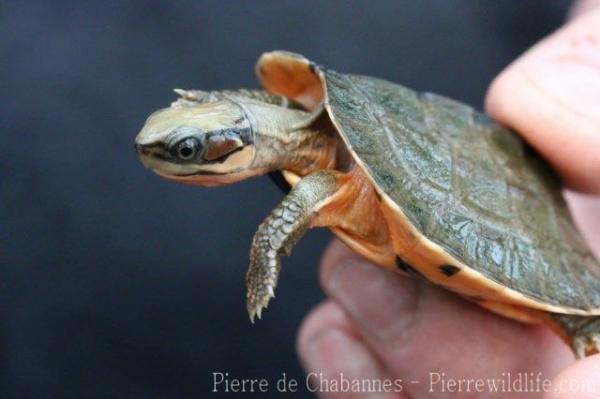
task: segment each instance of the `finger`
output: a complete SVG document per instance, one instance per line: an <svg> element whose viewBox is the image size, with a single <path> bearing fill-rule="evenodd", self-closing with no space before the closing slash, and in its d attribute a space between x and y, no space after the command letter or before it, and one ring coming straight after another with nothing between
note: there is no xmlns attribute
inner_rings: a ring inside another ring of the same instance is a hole
<svg viewBox="0 0 600 399"><path fill-rule="evenodd" d="M580 1L575 1L569 13L569 20L574 18L585 14L595 9L600 8L600 0L578 0Z"/></svg>
<svg viewBox="0 0 600 399"><path fill-rule="evenodd" d="M489 89L486 101L487 112L494 118L516 130L543 155L562 176L566 184L577 190L600 194L600 9L597 8L577 17L550 36L533 47L512 64L495 79Z"/></svg>
<svg viewBox="0 0 600 399"><path fill-rule="evenodd" d="M338 305L328 300L313 310L302 324L298 338L297 350L309 378L311 389L324 399L351 398L401 398L398 385L388 376L373 354L368 349ZM386 381L391 381L385 386L362 386L348 393L342 386L343 379L352 385L356 381L370 381L374 384L382 384Z"/></svg>
<svg viewBox="0 0 600 399"><path fill-rule="evenodd" d="M544 399L570 399L574 398L583 399L596 399L600 397L600 379L597 377L600 376L600 355L596 355L580 361L574 364L561 373L553 380L551 389L544 397Z"/></svg>
<svg viewBox="0 0 600 399"><path fill-rule="evenodd" d="M547 378L551 378L573 361L573 356L565 345L545 327L524 325L492 314L460 298L423 281L412 280L389 271L376 267L354 255L337 241L328 250L324 258L321 273L322 284L327 294L336 301L352 321L371 349L383 363L390 373L410 382L405 389L413 398L430 397L434 393L442 395L443 379L466 379L489 378L507 373L540 372ZM458 397L456 393L445 393L451 397Z"/></svg>
<svg viewBox="0 0 600 399"><path fill-rule="evenodd" d="M565 196L574 219L586 239L589 246L598 259L600 259L600 223L597 222L600 220L600 198L596 196L587 195L566 191Z"/></svg>

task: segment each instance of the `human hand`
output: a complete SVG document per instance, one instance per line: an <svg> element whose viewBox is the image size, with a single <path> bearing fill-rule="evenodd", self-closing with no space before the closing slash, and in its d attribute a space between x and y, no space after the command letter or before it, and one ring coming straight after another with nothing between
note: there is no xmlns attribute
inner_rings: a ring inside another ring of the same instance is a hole
<svg viewBox="0 0 600 399"><path fill-rule="evenodd" d="M334 242L325 254L320 271L321 283L329 299L314 310L304 322L298 337L298 351L307 372L319 373L314 380L315 384L340 379L341 373L348 380L399 381L403 391L377 394L358 392L353 396L347 393L319 392L322 398L355 397L489 397L598 398L600 394L600 354L576 362L568 347L544 326L521 324L490 313L469 302L424 282L410 279L371 265L338 242ZM492 84L488 93L486 109L494 118L516 130L541 153L562 176L567 186L587 194L600 194L600 8L597 0L580 3L572 20L558 31L535 46L506 69ZM533 387L535 392L495 392L487 386L481 393L472 384L469 392L449 391L451 381L499 378L506 381L509 374L514 378L520 375L552 380L551 387ZM600 251L600 200L571 193L568 197L577 220L597 255Z"/></svg>

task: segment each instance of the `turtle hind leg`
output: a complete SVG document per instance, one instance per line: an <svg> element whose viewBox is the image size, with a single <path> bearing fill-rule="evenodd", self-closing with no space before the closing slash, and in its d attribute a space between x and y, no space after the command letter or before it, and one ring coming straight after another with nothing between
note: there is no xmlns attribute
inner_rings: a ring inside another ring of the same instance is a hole
<svg viewBox="0 0 600 399"><path fill-rule="evenodd" d="M582 358L596 353L600 353L600 316L584 316L561 314L551 314L552 320L563 336L571 346L577 357Z"/></svg>

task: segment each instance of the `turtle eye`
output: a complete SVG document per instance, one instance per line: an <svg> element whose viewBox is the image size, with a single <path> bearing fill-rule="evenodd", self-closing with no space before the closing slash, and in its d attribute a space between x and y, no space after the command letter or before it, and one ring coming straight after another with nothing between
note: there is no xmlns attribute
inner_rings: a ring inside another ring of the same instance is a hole
<svg viewBox="0 0 600 399"><path fill-rule="evenodd" d="M177 144L176 151L178 157L182 160L189 160L194 159L198 152L200 144L197 139L193 138L188 138Z"/></svg>

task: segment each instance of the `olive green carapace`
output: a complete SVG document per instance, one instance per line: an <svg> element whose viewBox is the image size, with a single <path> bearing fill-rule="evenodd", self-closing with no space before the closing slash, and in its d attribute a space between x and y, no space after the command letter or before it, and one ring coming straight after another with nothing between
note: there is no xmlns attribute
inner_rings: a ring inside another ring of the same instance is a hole
<svg viewBox="0 0 600 399"><path fill-rule="evenodd" d="M342 128L340 132L362 162L365 169L378 185L401 209L414 226L426 237L439 245L460 261L498 283L544 303L583 310L600 309L600 268L576 229L561 194L559 181L546 164L519 137L468 106L435 94L420 94L399 85L370 77L346 75L324 70L329 109Z"/></svg>

